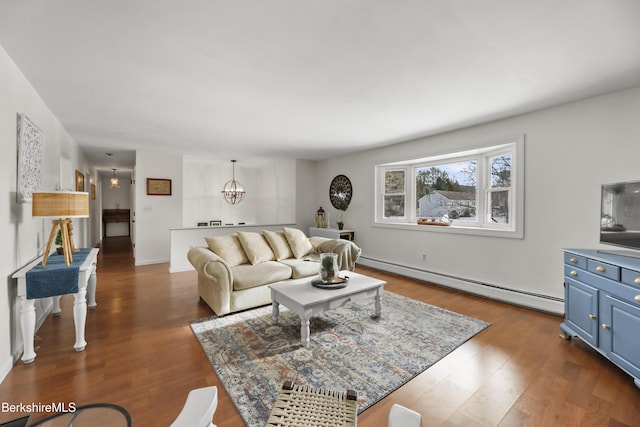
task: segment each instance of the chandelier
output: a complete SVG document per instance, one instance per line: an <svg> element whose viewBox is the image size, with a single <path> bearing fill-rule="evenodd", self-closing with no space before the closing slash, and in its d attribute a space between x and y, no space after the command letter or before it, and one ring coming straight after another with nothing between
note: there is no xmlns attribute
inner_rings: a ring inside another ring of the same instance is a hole
<svg viewBox="0 0 640 427"><path fill-rule="evenodd" d="M228 181L221 192L225 200L232 205L234 205L240 202L244 199L246 193L243 185L239 182L235 180L235 164L236 160L231 160L233 167L233 173L232 180Z"/></svg>
<svg viewBox="0 0 640 427"><path fill-rule="evenodd" d="M109 188L112 189L118 189L120 188L119 184L119 180L117 176L116 175L116 170L114 167L113 172L113 177L111 177L110 182Z"/></svg>

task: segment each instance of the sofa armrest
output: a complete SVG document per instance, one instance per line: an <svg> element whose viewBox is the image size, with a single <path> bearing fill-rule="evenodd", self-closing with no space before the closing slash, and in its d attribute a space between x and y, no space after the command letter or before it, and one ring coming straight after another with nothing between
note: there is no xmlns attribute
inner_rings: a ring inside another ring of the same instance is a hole
<svg viewBox="0 0 640 427"><path fill-rule="evenodd" d="M222 315L230 312L230 300L233 287L233 274L230 267L226 262L207 247L193 247L188 252L187 257L190 262L198 272L198 295L205 300L218 315Z"/></svg>

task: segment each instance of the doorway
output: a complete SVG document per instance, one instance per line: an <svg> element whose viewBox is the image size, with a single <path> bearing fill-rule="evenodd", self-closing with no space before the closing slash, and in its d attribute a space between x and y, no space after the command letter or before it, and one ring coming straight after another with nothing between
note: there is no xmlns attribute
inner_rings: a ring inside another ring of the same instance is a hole
<svg viewBox="0 0 640 427"><path fill-rule="evenodd" d="M133 243L132 239L133 233L133 217L132 196L131 171L116 172L115 170L113 174L118 178L118 188L111 188L111 181L112 175L103 175L101 181L101 220L102 224L101 231L101 247L105 248L112 248L109 250L118 250L126 247L133 248Z"/></svg>

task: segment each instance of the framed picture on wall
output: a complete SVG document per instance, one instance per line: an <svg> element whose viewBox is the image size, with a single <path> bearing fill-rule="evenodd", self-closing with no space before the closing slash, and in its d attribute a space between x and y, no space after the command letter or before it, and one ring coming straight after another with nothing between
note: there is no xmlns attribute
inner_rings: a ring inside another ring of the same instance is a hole
<svg viewBox="0 0 640 427"><path fill-rule="evenodd" d="M153 195L172 196L172 183L171 179L147 178L147 195Z"/></svg>
<svg viewBox="0 0 640 427"><path fill-rule="evenodd" d="M84 176L79 170L75 170L75 183L76 191L80 191L83 192L85 191L85 187Z"/></svg>
<svg viewBox="0 0 640 427"><path fill-rule="evenodd" d="M96 188L95 184L91 184L90 187L91 200L96 200Z"/></svg>

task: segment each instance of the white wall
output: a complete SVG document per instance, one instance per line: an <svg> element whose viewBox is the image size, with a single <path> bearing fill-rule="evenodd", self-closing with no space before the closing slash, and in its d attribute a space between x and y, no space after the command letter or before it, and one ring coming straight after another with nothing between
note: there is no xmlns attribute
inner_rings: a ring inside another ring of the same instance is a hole
<svg viewBox="0 0 640 427"><path fill-rule="evenodd" d="M183 181L183 160L181 155L143 151L136 151L136 159L135 184L134 188L135 196L135 265L142 265L169 262L170 258L170 229L182 227ZM146 178L172 179L172 196L154 196L146 194Z"/></svg>
<svg viewBox="0 0 640 427"><path fill-rule="evenodd" d="M309 227L315 226L315 214L320 206L316 201L322 193L317 193L313 190L317 188L317 162L306 160L297 160L296 165L296 186L295 190L296 210L296 222L297 226L308 234ZM328 186L322 190L328 194Z"/></svg>
<svg viewBox="0 0 640 427"><path fill-rule="evenodd" d="M344 217L345 227L356 230L358 243L363 249L363 262L390 270L471 291L478 290L482 294L548 310L562 312L563 278L561 249L567 247L598 248L600 196L600 184L628 180L640 180L640 171L637 165L640 154L640 87L444 134L320 162L316 190L318 206L330 207L327 189L332 178L343 173L351 179L354 189L352 202ZM421 157L465 148L522 133L526 134L525 151L525 236L523 240L451 234L431 231L426 227L413 231L373 227L374 168L376 164ZM335 209L329 208L332 217L339 214ZM517 292L505 292L498 288L510 289ZM427 261L422 260L422 253L427 253ZM478 285L475 280L492 286ZM456 280L446 276L470 280Z"/></svg>
<svg viewBox="0 0 640 427"><path fill-rule="evenodd" d="M88 179L84 178L88 181L88 187L87 189L90 193L90 209L89 232L89 237L88 246L94 247L100 243L102 234L101 213L101 197L102 191L98 173L95 168L91 168ZM91 184L95 185L95 197L94 199L91 193Z"/></svg>
<svg viewBox="0 0 640 427"><path fill-rule="evenodd" d="M240 204L233 206L229 205L223 200L220 191L226 181L230 179L230 165L226 162L197 161L190 159L184 162L184 227L171 230L171 254L169 272L176 272L194 269L187 259L187 253L190 247L204 245L204 237L232 233L239 231L281 230L283 225L298 227L307 233L310 226L314 224L315 204L315 162L306 160L278 159L254 159L236 168L236 178L247 188L247 196ZM245 226L194 227L199 221L207 222L213 219L217 219L227 223L247 222Z"/></svg>
<svg viewBox="0 0 640 427"><path fill-rule="evenodd" d="M120 188L116 189L112 189L109 187L110 183L110 179L104 178L101 181L102 209L131 209L131 181L129 177L122 174L118 175ZM107 226L107 236L111 237L120 236L128 236L129 230L129 226L125 223L109 223Z"/></svg>
<svg viewBox="0 0 640 427"><path fill-rule="evenodd" d="M236 180L242 183L246 190L246 196L243 201L235 205L228 204L221 195L224 184L232 178L232 166L231 161L184 159L184 171L183 228L195 227L200 222L219 220L226 224L237 224L243 222L248 225L259 224L277 224L294 223L295 217L296 160L290 159L254 159L245 161L239 160L236 164Z"/></svg>
<svg viewBox="0 0 640 427"><path fill-rule="evenodd" d="M54 191L61 183L61 158L67 159L73 170L85 171L86 167L85 162L79 151L78 147L10 58L4 49L0 46L0 141L4 155L0 157L0 168L3 172L1 184L7 191L0 201L0 210L2 217L0 224L4 244L0 246L0 267L6 280L6 289L0 292L0 381L4 378L22 351L22 343L19 325L19 304L16 300L16 282L10 277L14 272L42 252L51 227L50 220L31 217L31 204L16 204L17 149L16 132L16 116L20 113L26 114L45 135L44 152L44 164L41 190ZM90 239L88 235L89 219L74 220L74 241L78 247L87 246ZM50 300L46 299L37 304L37 322L41 323L51 305Z"/></svg>

